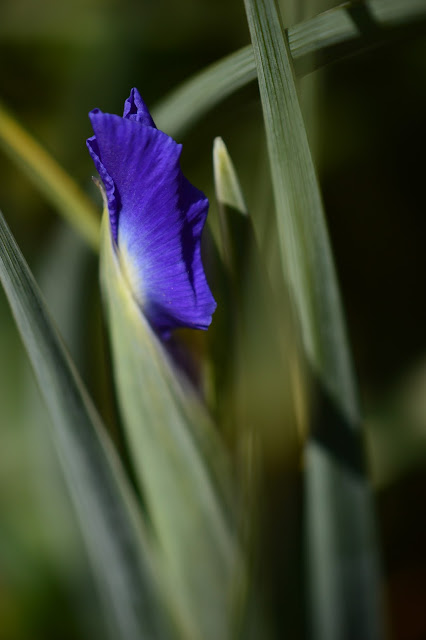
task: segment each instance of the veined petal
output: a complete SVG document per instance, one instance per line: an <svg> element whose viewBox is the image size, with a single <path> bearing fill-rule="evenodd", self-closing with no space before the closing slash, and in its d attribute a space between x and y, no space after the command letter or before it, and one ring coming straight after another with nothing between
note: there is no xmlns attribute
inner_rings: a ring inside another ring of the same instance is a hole
<svg viewBox="0 0 426 640"><path fill-rule="evenodd" d="M123 269L133 293L141 308L153 326L164 335L180 325L204 330L209 326L216 304L207 284L201 260L200 247L201 235L207 214L208 202L203 193L190 184L183 175L180 166L181 145L156 128L145 105L137 92L133 91L125 106L125 118L95 110L90 115L95 136L88 141L89 150L106 188L112 232Z"/></svg>
<svg viewBox="0 0 426 640"><path fill-rule="evenodd" d="M104 166L100 158L100 154L96 138L96 136L93 136L86 140L87 147L97 170L103 182L107 197L112 236L117 243L118 227L119 204L117 200L114 183Z"/></svg>

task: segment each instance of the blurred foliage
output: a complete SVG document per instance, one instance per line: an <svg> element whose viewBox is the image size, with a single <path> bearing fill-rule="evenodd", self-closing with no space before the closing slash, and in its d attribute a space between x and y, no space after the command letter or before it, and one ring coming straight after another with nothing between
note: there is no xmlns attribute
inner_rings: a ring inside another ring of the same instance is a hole
<svg viewBox="0 0 426 640"><path fill-rule="evenodd" d="M386 592L388 597L390 637L396 640L420 640L426 636L426 574L424 498L426 494L426 380L424 372L426 352L426 307L423 302L426 280L424 166L426 135L426 36L420 31L418 36L335 64L300 81L299 87L314 148L366 417L369 463L376 486ZM137 86L150 106L195 71L249 42L243 3L238 0L46 0L4 0L0 5L0 98L100 206L100 199L90 180L94 170L83 141L91 132L86 112L95 107L118 114L131 86ZM37 393L4 297L0 291L0 428L0 640L97 637L97 611L87 607L93 591L78 530L49 441L36 424L49 419L43 405L28 419L24 398L33 408ZM22 249L39 276L40 283L81 372L112 430L115 424L115 410L103 347L104 331L100 318L96 263L77 238L71 237L50 207L4 155L0 156L0 204ZM211 150L214 137L220 134L231 152L253 220L260 246L267 249L272 272L277 259L277 244L269 225L272 203L258 90L253 83L225 101L195 126L185 137L183 164L189 178L213 197ZM301 19L299 3L281 1L285 26ZM310 1L307 5L310 16L337 3ZM211 205L211 227L217 226L217 210Z"/></svg>

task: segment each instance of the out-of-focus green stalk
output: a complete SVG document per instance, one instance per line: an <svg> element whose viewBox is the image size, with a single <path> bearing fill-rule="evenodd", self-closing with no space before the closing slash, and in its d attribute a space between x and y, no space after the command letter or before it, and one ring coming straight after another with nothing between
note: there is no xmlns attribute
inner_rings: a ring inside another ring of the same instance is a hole
<svg viewBox="0 0 426 640"><path fill-rule="evenodd" d="M100 219L97 214L96 209L90 200L80 189L76 183L46 151L21 126L12 115L8 113L4 106L0 103L0 146L9 157L21 168L37 189L39 189L58 211L79 233L94 250L98 250L100 227Z"/></svg>
<svg viewBox="0 0 426 640"><path fill-rule="evenodd" d="M170 595L171 606L184 638L210 640L230 638L229 628L233 596L232 590L236 569L241 567L239 547L235 534L235 511L234 492L226 449L222 444L203 404L183 373L172 361L166 347L153 331L136 303L122 270L119 256L114 250L108 214L105 210L100 243L101 282L110 335L117 395L125 433L128 440L137 480L144 496L153 528L158 539L158 554L165 591Z"/></svg>
<svg viewBox="0 0 426 640"><path fill-rule="evenodd" d="M306 351L315 371L326 383L329 391L354 423L359 420L356 395L336 279L324 217L322 201L299 104L289 52L275 7L269 0L245 0L256 61L264 116L281 247L285 276L289 283L296 305Z"/></svg>
<svg viewBox="0 0 426 640"><path fill-rule="evenodd" d="M234 278L238 273L237 256L241 251L246 235L245 225L251 224L246 219L247 209L235 170L222 138L218 137L214 140L213 153L213 160L215 187L221 232L221 243L224 255L224 261L230 273ZM233 223L238 225L236 232L232 227Z"/></svg>
<svg viewBox="0 0 426 640"><path fill-rule="evenodd" d="M108 436L105 428L55 328L33 277L0 211L0 281L3 286L40 389L51 418L47 425L57 452L85 541L104 609L103 613L110 633L109 637L125 640L160 639L168 638L168 615L159 591L155 550L124 470Z"/></svg>
<svg viewBox="0 0 426 640"><path fill-rule="evenodd" d="M316 429L306 449L306 525L310 638L317 640L341 640L352 637L374 640L382 637L379 590L379 579L371 491L364 474L359 438L360 413L333 262L324 215L321 197L298 99L289 47L274 0L245 0L245 4L255 57L267 139L281 249L283 273L290 287L306 353L316 385L317 407L313 417Z"/></svg>
<svg viewBox="0 0 426 640"><path fill-rule="evenodd" d="M294 501L288 498L298 485L300 477L301 430L306 426L307 385L300 357L300 343L294 330L287 295L281 290L277 300L262 254L259 249L250 213L247 209L234 165L222 140L216 137L213 154L216 196L221 223L222 250L229 277L230 294L228 307L229 319L227 330L229 342L226 347L228 379L220 399L227 409L221 423L233 448L242 496L241 535L250 560L246 582L241 581L239 618L235 622L241 633L236 637L269 639L293 633L298 624L295 603L301 601L299 583L293 572L298 544L292 545L293 538L302 539L295 532L301 527ZM265 604L263 587L266 583L269 602ZM303 397L303 412L299 411L299 394Z"/></svg>
<svg viewBox="0 0 426 640"><path fill-rule="evenodd" d="M383 44L398 36L403 35L410 25L415 28L416 23L426 19L426 3L421 0L371 0L367 2L352 0L291 27L287 31L288 43L295 71L298 76L303 76L319 68L349 55L360 53L366 49ZM217 104L243 86L256 79L256 70L252 47L248 46L214 63L186 81L160 101L153 111L153 116L159 127L175 137L181 136L194 125L196 121ZM369 27L364 30L362 16L365 12L370 18L369 25L374 27L374 35Z"/></svg>

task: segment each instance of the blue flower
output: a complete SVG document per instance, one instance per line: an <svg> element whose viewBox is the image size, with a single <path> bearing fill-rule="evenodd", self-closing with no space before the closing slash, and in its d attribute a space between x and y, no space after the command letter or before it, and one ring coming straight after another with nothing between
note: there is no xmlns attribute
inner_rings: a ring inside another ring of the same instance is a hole
<svg viewBox="0 0 426 640"><path fill-rule="evenodd" d="M95 135L87 140L88 148L105 188L112 236L125 277L138 304L154 329L164 336L180 326L207 330L216 305L206 280L200 254L201 236L208 210L208 199L186 179L180 168L181 146L163 132L157 129L147 108L137 90L133 89L125 103L123 117L94 110L89 115Z"/></svg>

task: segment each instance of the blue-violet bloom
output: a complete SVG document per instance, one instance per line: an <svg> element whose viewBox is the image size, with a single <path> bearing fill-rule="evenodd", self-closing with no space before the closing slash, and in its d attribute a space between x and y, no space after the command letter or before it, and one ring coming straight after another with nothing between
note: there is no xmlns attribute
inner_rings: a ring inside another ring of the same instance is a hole
<svg viewBox="0 0 426 640"><path fill-rule="evenodd" d="M165 338L174 329L180 327L208 329L216 304L206 280L200 254L201 236L208 210L208 199L184 177L180 165L181 145L156 127L144 102L136 89L132 90L125 103L123 117L94 109L89 115L95 135L87 140L88 148L105 188L112 238L131 291L141 309L155 330Z"/></svg>

